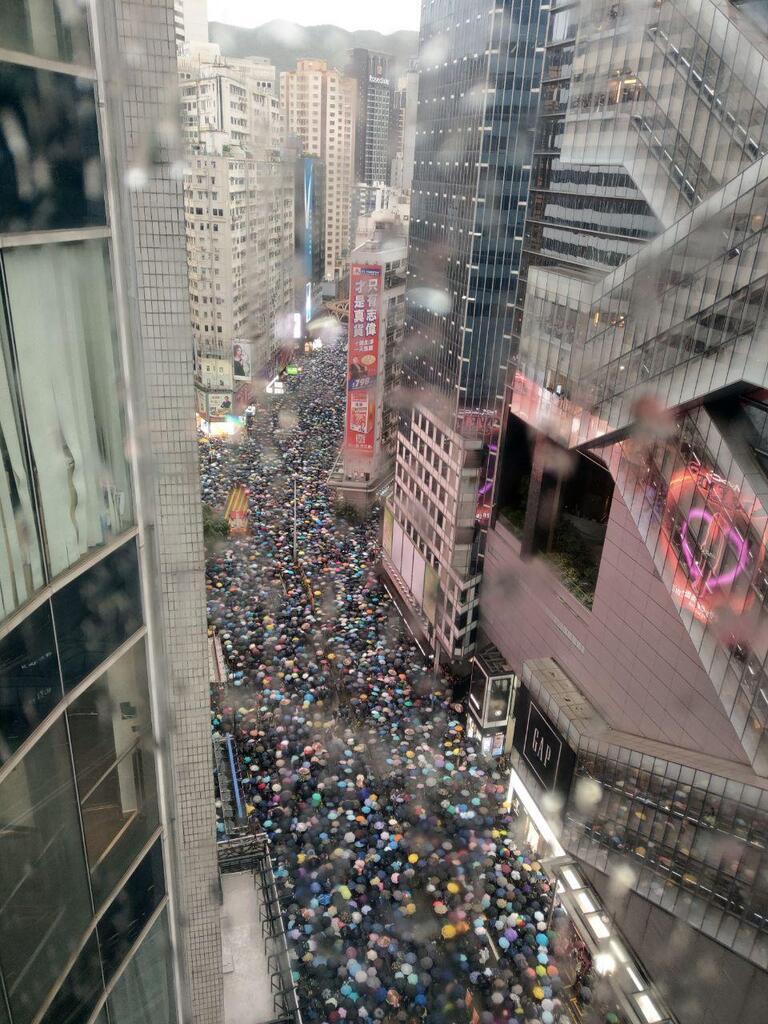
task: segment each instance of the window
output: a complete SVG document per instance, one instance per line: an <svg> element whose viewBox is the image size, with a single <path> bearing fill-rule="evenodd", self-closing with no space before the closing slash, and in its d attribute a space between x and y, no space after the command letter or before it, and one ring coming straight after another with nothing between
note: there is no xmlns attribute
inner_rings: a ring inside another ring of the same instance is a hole
<svg viewBox="0 0 768 1024"><path fill-rule="evenodd" d="M27 617L23 622L0 641L0 763L4 763L63 697L58 662L56 655L50 606L47 602Z"/></svg>
<svg viewBox="0 0 768 1024"><path fill-rule="evenodd" d="M173 980L170 968L171 956L167 911L165 909L147 935L113 989L108 1002L111 1024L144 1024L148 1021L158 1024L175 1024L176 1015Z"/></svg>
<svg viewBox="0 0 768 1024"><path fill-rule="evenodd" d="M105 978L108 983L166 894L161 842L159 838L149 851L105 912L97 927L101 947Z"/></svg>
<svg viewBox="0 0 768 1024"><path fill-rule="evenodd" d="M85 5L79 4L62 4L60 0L4 0L0 6L0 36L4 48L46 58L88 65L91 61Z"/></svg>
<svg viewBox="0 0 768 1024"><path fill-rule="evenodd" d="M506 721L509 707L509 697L511 686L511 677L502 677L491 680L491 690L488 705L488 719L491 723L502 722Z"/></svg>
<svg viewBox="0 0 768 1024"><path fill-rule="evenodd" d="M137 550L135 541L131 540L100 561L55 594L52 599L53 612L65 691L71 689L97 667L142 625L142 614Z"/></svg>
<svg viewBox="0 0 768 1024"><path fill-rule="evenodd" d="M0 618L5 618L16 608L30 598L44 582L44 572L42 551L37 530L32 487L23 437L23 430L16 387L12 384L13 372L4 317L0 311L0 466L0 590Z"/></svg>
<svg viewBox="0 0 768 1024"><path fill-rule="evenodd" d="M67 75L0 63L0 231L9 232L71 228L106 223L106 218L98 138L94 89L91 84Z"/></svg>
<svg viewBox="0 0 768 1024"><path fill-rule="evenodd" d="M55 576L133 524L133 503L121 398L123 390L115 332L107 248L102 240L9 249L4 256L12 334L39 498L50 576Z"/></svg>
<svg viewBox="0 0 768 1024"><path fill-rule="evenodd" d="M94 933L89 938L52 1002L42 1019L41 1024L86 1024L94 1007L103 993L103 982L98 942Z"/></svg>
<svg viewBox="0 0 768 1024"><path fill-rule="evenodd" d="M159 823L153 749L152 726L148 687L145 644L141 640L131 648L81 695L67 710L78 792L95 903L99 904L118 881Z"/></svg>
<svg viewBox="0 0 768 1024"><path fill-rule="evenodd" d="M64 718L59 719L43 734L21 762L0 785L0 963L15 1024L30 1024L41 1002L77 946L90 922L91 908L77 812L77 806Z"/></svg>

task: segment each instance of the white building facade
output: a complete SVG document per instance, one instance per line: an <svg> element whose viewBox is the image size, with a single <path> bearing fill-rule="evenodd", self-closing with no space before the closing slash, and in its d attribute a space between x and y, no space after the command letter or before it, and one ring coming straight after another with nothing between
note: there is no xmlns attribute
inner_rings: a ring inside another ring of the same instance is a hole
<svg viewBox="0 0 768 1024"><path fill-rule="evenodd" d="M182 123L187 153L185 176L185 213L198 413L210 421L249 403L254 379L271 364L282 341L289 336L293 301L293 247L294 225L293 166L281 153L285 134L275 90L275 68L266 61L223 59L215 46L186 48L179 60Z"/></svg>
<svg viewBox="0 0 768 1024"><path fill-rule="evenodd" d="M187 43L204 43L208 41L208 7L207 0L174 0L174 25L177 48Z"/></svg>

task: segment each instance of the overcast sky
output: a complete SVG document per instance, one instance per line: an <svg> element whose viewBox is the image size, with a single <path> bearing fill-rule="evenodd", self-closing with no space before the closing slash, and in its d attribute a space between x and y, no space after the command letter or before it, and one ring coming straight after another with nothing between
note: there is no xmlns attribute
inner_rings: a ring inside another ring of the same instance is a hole
<svg viewBox="0 0 768 1024"><path fill-rule="evenodd" d="M273 0L208 0L208 19L246 27L255 27L277 18L295 22L301 25L333 24L348 30L367 29L388 33L402 29L419 30L420 0Z"/></svg>

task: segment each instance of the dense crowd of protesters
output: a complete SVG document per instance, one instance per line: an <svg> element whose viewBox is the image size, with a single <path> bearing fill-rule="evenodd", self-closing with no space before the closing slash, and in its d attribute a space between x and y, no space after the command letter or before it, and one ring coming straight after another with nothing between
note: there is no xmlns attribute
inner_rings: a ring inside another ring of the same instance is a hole
<svg viewBox="0 0 768 1024"><path fill-rule="evenodd" d="M256 408L248 431L232 440L208 440L201 445L203 502L221 510L234 485L248 487L249 533L221 539L208 555L209 618L222 640L227 670L226 685L213 695L213 731L233 733L239 754L247 812L269 836L302 1013L307 1022L367 1021L402 1022L569 1022L556 957L558 909L551 914L549 882L534 854L518 840L500 777L485 766L450 704L450 695L404 630L376 573L377 518L361 522L338 518L325 480L342 440L343 354L327 351L313 356L275 405Z"/></svg>

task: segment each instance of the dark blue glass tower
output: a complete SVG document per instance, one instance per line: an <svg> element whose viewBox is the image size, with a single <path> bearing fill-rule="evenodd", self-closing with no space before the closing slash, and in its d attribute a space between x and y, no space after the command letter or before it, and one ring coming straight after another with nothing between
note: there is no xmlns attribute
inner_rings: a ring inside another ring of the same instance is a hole
<svg viewBox="0 0 768 1024"><path fill-rule="evenodd" d="M423 3L419 55L419 96L410 231L409 267L402 379L406 392L392 508L395 538L401 528L408 542L439 580L438 599L424 610L426 634L452 658L468 656L474 649L477 593L482 566L483 536L489 519L505 383L509 366L549 9L536 0L498 0L493 6L479 0L433 0ZM421 607L420 594L433 591L410 571L411 582L402 585ZM392 569L407 581L409 575L396 541Z"/></svg>

